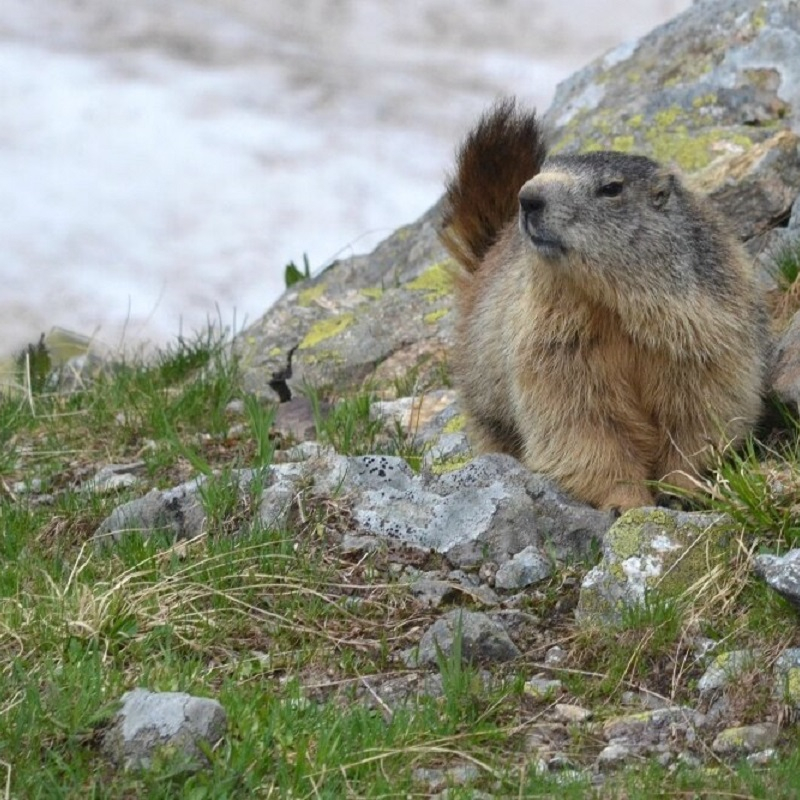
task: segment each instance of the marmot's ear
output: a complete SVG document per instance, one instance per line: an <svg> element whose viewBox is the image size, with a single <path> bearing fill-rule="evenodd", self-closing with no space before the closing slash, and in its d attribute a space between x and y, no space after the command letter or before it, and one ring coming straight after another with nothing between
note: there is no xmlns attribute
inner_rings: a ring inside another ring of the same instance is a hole
<svg viewBox="0 0 800 800"><path fill-rule="evenodd" d="M675 185L676 179L674 174L665 169L657 172L653 178L651 185L651 202L656 209L660 209L664 208L672 194Z"/></svg>

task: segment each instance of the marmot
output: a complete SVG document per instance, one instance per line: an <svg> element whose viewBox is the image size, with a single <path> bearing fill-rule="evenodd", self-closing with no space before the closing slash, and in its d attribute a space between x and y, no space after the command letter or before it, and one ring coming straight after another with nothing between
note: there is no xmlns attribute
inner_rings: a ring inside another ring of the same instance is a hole
<svg viewBox="0 0 800 800"><path fill-rule="evenodd" d="M709 200L690 191L675 173L647 157L611 151L547 156L535 112L522 112L509 98L484 115L459 149L455 173L446 188L441 240L461 268L455 280L457 315L453 367L473 444L482 452L505 452L518 458L534 471L547 474L577 498L601 508L621 510L654 503L650 483L657 480L682 489L692 488L692 478L710 464L713 449L741 439L759 418L768 342L768 316L750 259Z"/></svg>

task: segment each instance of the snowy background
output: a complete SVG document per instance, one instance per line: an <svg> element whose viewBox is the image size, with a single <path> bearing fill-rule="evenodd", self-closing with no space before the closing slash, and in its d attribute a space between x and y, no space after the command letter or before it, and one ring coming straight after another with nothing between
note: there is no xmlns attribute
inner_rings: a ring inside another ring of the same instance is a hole
<svg viewBox="0 0 800 800"><path fill-rule="evenodd" d="M636 37L689 5L689 0L410 0L404 4L365 0L85 0L3 0L0 11L0 355L7 355L57 325L113 346L161 342L204 325L208 317L239 327L258 318L282 292L284 266L307 253L314 271L338 257L368 250L395 228L418 217L437 199L457 141L477 116L497 95L513 93L545 111L558 81L618 43Z"/></svg>

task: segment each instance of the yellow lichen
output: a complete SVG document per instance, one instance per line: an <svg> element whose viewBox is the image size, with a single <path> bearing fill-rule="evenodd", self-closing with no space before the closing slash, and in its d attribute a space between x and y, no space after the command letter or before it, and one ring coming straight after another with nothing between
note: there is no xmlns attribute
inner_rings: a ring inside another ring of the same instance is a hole
<svg viewBox="0 0 800 800"><path fill-rule="evenodd" d="M309 307L324 294L326 287L324 283L321 283L315 286L310 287L299 292L297 304L302 307Z"/></svg>
<svg viewBox="0 0 800 800"><path fill-rule="evenodd" d="M321 342L339 335L351 325L354 319L354 313L344 313L339 315L321 320L313 325L299 345L300 350L308 349L316 346Z"/></svg>
<svg viewBox="0 0 800 800"><path fill-rule="evenodd" d="M443 433L447 434L460 432L466 427L466 417L462 414L457 414L447 422L443 428Z"/></svg>
<svg viewBox="0 0 800 800"><path fill-rule="evenodd" d="M424 315L423 319L425 323L431 325L436 323L436 322L447 314L449 310L445 308L442 308Z"/></svg>
<svg viewBox="0 0 800 800"><path fill-rule="evenodd" d="M379 299L383 294L384 290L380 287L368 287L360 290L360 294L370 299Z"/></svg>
<svg viewBox="0 0 800 800"><path fill-rule="evenodd" d="M622 152L630 152L635 146L635 140L633 136L616 136L612 141L612 149Z"/></svg>
<svg viewBox="0 0 800 800"><path fill-rule="evenodd" d="M430 267L416 278L407 284L407 288L413 291L417 291L424 292L426 300L430 301L434 301L449 294L452 288L452 282L448 268L448 262L438 262Z"/></svg>

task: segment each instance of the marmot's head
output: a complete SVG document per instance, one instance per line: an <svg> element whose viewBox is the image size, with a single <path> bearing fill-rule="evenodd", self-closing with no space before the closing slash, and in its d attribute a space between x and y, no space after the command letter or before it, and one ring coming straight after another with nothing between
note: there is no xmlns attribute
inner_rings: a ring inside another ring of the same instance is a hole
<svg viewBox="0 0 800 800"><path fill-rule="evenodd" d="M693 200L675 174L647 157L608 151L548 158L539 173L523 186L519 194L520 210L519 223L523 236L545 264L551 264L554 270L567 269L576 279L594 284L598 279L615 290L655 289L660 282L674 292L693 284L697 248L692 235Z"/></svg>

